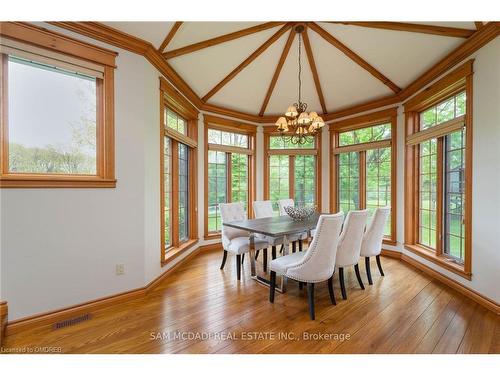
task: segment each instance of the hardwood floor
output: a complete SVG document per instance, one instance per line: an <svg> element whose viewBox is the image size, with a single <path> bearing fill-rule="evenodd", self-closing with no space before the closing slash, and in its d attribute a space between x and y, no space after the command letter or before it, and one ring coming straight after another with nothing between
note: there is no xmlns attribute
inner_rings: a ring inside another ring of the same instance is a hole
<svg viewBox="0 0 500 375"><path fill-rule="evenodd" d="M381 259L386 277L380 277L374 259L372 266L373 285L366 284L366 290L360 290L353 269L345 272L348 300L341 299L338 278L333 279L338 306L331 305L326 282L315 287L316 321L309 321L306 287L301 292L296 283L290 281L288 293L276 295L274 304L268 303L268 289L249 278L250 268L247 256L242 271L242 280L237 283L233 257L229 255L225 270L219 271L222 251L211 251L200 254L180 267L148 296L93 312L91 320L70 327L54 330L49 326L7 337L4 351L18 348L55 347L66 353L500 353L500 317L476 303L401 261L385 257ZM365 282L364 262L360 262L361 276ZM173 336L177 332L183 334L183 338Z"/></svg>

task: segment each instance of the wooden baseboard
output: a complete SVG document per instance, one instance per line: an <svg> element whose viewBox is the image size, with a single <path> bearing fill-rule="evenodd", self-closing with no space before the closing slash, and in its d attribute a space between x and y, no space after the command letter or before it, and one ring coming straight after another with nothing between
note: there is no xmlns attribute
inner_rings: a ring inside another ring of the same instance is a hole
<svg viewBox="0 0 500 375"><path fill-rule="evenodd" d="M452 288L481 305L495 313L500 315L500 305L496 302L485 296L461 284L456 281L425 265L405 254L401 254L401 260L424 272L428 275L440 281L446 285Z"/></svg>
<svg viewBox="0 0 500 375"><path fill-rule="evenodd" d="M382 249L381 251L381 255L397 259L401 259L402 253L398 251L385 249Z"/></svg>
<svg viewBox="0 0 500 375"><path fill-rule="evenodd" d="M5 336L8 317L8 306L6 301L0 301L0 348L2 345L4 336Z"/></svg>
<svg viewBox="0 0 500 375"><path fill-rule="evenodd" d="M199 246L172 267L168 269L144 287L97 299L64 308L30 316L9 322L7 322L7 316L5 315L5 323L6 324L5 335L12 335L20 332L54 324L59 321L68 319L88 313L108 306L126 302L135 299L142 298L151 292L168 276L175 270L198 253L202 251L220 249L221 245L218 244ZM3 318L3 306L5 305L5 313L6 315L7 307L6 303L1 302L0 307L2 314L2 324L4 323Z"/></svg>

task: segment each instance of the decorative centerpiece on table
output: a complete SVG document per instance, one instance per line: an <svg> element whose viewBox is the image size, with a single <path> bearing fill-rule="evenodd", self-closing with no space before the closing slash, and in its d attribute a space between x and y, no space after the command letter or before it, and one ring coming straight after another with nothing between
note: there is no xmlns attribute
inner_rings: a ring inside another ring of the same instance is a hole
<svg viewBox="0 0 500 375"><path fill-rule="evenodd" d="M315 207L303 207L285 206L284 209L287 214L295 221L302 221L306 220L315 213L316 210Z"/></svg>

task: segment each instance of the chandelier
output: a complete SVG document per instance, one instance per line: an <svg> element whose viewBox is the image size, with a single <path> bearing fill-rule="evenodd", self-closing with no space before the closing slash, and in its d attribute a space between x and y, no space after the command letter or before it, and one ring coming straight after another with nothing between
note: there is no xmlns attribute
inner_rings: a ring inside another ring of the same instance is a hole
<svg viewBox="0 0 500 375"><path fill-rule="evenodd" d="M293 144L303 144L307 142L309 136L316 135L325 124L322 118L315 112L307 112L307 103L301 101L301 34L305 29L304 25L298 24L294 29L297 34L299 39L298 44L298 101L295 103L289 106L284 116L279 118L276 123L277 129L283 138Z"/></svg>

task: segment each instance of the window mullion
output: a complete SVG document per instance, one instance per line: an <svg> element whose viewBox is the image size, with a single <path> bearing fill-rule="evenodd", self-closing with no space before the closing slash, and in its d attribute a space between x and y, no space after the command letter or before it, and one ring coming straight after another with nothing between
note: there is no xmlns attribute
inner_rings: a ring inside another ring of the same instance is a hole
<svg viewBox="0 0 500 375"><path fill-rule="evenodd" d="M226 197L227 203L231 203L232 201L232 154L228 152L224 155L226 155Z"/></svg>
<svg viewBox="0 0 500 375"><path fill-rule="evenodd" d="M293 155L289 155L289 198L291 199L295 199L295 156Z"/></svg>
<svg viewBox="0 0 500 375"><path fill-rule="evenodd" d="M444 238L443 234L444 224L443 205L444 193L444 181L443 177L444 171L444 137L440 137L437 141L437 194L436 198L437 202L436 209L436 255L442 255L443 251L443 244Z"/></svg>
<svg viewBox="0 0 500 375"><path fill-rule="evenodd" d="M359 173L358 171L359 178L358 183L359 205L359 209L362 210L366 208L366 151L360 151L358 159L359 163Z"/></svg>
<svg viewBox="0 0 500 375"><path fill-rule="evenodd" d="M171 180L172 182L172 199L171 204L172 212L172 216L171 220L172 224L172 243L173 247L179 247L179 217L178 213L179 209L179 169L178 146L178 142L172 139L171 142L172 149L171 150L172 156L171 154L172 166L171 164L172 172Z"/></svg>

